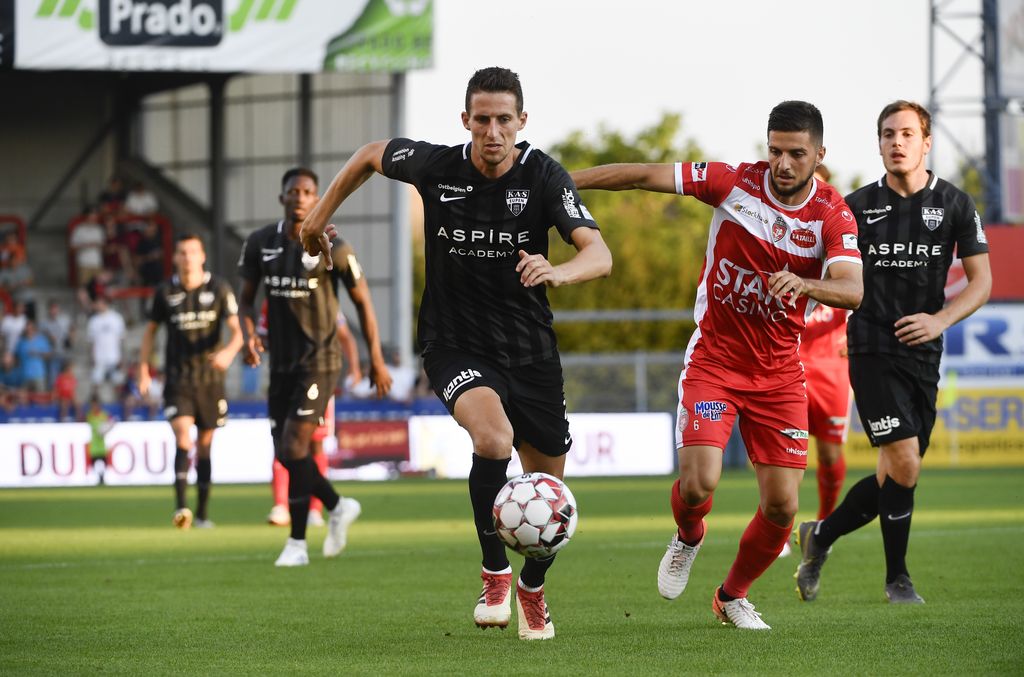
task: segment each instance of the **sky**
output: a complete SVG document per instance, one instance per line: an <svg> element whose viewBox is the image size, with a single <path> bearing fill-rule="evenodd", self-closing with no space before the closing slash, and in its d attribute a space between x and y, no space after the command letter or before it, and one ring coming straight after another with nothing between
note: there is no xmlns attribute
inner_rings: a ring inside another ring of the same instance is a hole
<svg viewBox="0 0 1024 677"><path fill-rule="evenodd" d="M519 137L544 150L577 130L594 139L601 126L630 136L656 123L664 111L683 115L683 137L695 139L708 159L736 163L765 158L766 119L772 107L787 98L811 101L823 112L827 164L840 188L847 189L854 180L868 182L883 174L875 129L878 112L887 103L899 97L929 103L929 0L773 0L719 0L699 3L688 0L519 0L511 4L478 0L434 0L434 67L407 75L406 133L413 138L454 145L469 139L460 122L467 80L477 68L499 64L520 73L528 121ZM967 58L948 80L947 95L980 96L981 61ZM975 117L945 115L939 121L974 154L983 148L982 127ZM949 137L936 128L932 165L941 176L951 176L960 157ZM961 52L944 32L936 42L938 76L945 76ZM966 19L952 23L958 33L973 38L981 23ZM978 10L978 0L953 0L953 9Z"/></svg>

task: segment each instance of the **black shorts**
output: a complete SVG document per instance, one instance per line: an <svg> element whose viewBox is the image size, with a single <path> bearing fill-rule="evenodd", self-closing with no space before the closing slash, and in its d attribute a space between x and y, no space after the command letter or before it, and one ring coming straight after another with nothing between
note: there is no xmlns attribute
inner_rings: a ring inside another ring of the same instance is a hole
<svg viewBox="0 0 1024 677"><path fill-rule="evenodd" d="M876 446L914 437L918 438L920 455L925 455L936 418L936 404L939 376L938 365L911 359L884 354L850 354L849 359L850 376L860 419L872 445Z"/></svg>
<svg viewBox="0 0 1024 677"><path fill-rule="evenodd" d="M271 372L268 394L268 413L273 429L279 434L288 419L322 424L327 402L334 393L340 374L340 369L329 371L299 372Z"/></svg>
<svg viewBox="0 0 1024 677"><path fill-rule="evenodd" d="M450 413L454 414L455 403L461 394L476 387L488 387L498 395L513 428L513 445L518 447L521 442L528 442L545 455L556 457L566 454L572 443L567 419L562 369L558 353L545 360L521 367L506 368L478 355L446 348L433 348L424 355L423 366L433 389Z"/></svg>
<svg viewBox="0 0 1024 677"><path fill-rule="evenodd" d="M182 416L193 417L198 430L209 430L225 426L228 409L223 380L218 382L203 384L181 383L169 383L165 386L164 399L164 416L169 421Z"/></svg>

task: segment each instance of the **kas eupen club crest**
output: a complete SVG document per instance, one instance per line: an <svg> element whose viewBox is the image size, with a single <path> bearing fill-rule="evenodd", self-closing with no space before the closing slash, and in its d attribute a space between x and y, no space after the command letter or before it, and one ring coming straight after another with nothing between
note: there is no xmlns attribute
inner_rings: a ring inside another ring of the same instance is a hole
<svg viewBox="0 0 1024 677"><path fill-rule="evenodd" d="M510 211L513 216L519 216L525 207L527 203L530 191L526 189L508 189L506 192L506 203Z"/></svg>
<svg viewBox="0 0 1024 677"><path fill-rule="evenodd" d="M944 214L944 208L926 208L922 208L922 217L924 224L928 229L930 231L934 231L941 225Z"/></svg>

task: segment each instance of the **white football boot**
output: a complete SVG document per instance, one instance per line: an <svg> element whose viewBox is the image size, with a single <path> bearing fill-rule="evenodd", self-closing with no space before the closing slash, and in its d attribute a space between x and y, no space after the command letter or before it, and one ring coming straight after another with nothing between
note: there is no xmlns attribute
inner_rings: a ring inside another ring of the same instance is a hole
<svg viewBox="0 0 1024 677"><path fill-rule="evenodd" d="M492 573L485 570L480 573L483 584L480 596L474 610L474 622L479 628L497 627L503 629L508 626L511 616L511 591L512 577L511 568L505 573Z"/></svg>
<svg viewBox="0 0 1024 677"><path fill-rule="evenodd" d="M672 600L678 597L686 587L693 562L703 542L703 536L700 542L693 546L688 545L681 541L677 531L673 536L660 563L658 571L658 590L662 597ZM706 531L706 521L704 525Z"/></svg>
<svg viewBox="0 0 1024 677"><path fill-rule="evenodd" d="M341 498L337 506L329 512L328 527L328 532L323 545L323 555L328 558L335 557L343 551L347 543L347 532L349 527L359 516L361 512L361 504L354 498Z"/></svg>
<svg viewBox="0 0 1024 677"><path fill-rule="evenodd" d="M275 562L275 566L282 567L308 566L309 560L306 540L288 538L283 550Z"/></svg>
<svg viewBox="0 0 1024 677"><path fill-rule="evenodd" d="M731 624L740 629L755 630L770 630L770 626L763 621L759 612L755 611L755 607L745 597L726 602L720 600L718 594L720 588L716 588L713 597L713 603L712 608L715 615L724 625Z"/></svg>

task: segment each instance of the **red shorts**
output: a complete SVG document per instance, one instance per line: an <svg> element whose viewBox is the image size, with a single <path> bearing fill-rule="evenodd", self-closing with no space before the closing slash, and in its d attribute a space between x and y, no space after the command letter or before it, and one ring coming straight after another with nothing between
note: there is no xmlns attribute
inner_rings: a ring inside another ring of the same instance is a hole
<svg viewBox="0 0 1024 677"><path fill-rule="evenodd" d="M725 379L701 370L694 370L691 364L680 378L676 433L676 447L703 445L724 449L731 433L736 415L740 415L740 431L752 463L804 469L807 464L808 435L807 428L808 405L804 385L800 377L781 383L778 377L730 374L726 385Z"/></svg>
<svg viewBox="0 0 1024 677"><path fill-rule="evenodd" d="M809 433L818 439L839 444L845 443L847 437L851 399L851 392L848 359L824 359L805 362L805 372L808 402Z"/></svg>

